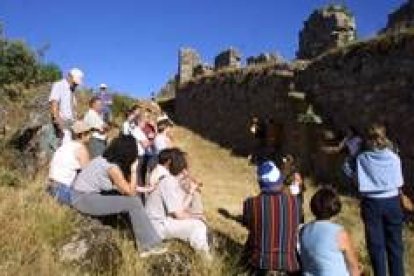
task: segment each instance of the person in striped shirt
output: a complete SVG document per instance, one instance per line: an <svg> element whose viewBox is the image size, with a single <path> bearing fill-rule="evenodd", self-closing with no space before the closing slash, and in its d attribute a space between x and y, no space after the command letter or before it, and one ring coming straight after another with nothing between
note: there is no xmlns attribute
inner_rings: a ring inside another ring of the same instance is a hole
<svg viewBox="0 0 414 276"><path fill-rule="evenodd" d="M297 255L296 247L297 243L297 231L300 221L300 204L297 198L283 191L283 186L284 178L279 170L274 163L270 161L266 161L259 165L257 169L257 177L261 192L256 196L247 198L244 202L243 211L243 224L247 228L249 233L245 248L245 256L250 269L253 270L253 275L265 275L269 272L275 272L281 275L299 275L300 267Z"/></svg>

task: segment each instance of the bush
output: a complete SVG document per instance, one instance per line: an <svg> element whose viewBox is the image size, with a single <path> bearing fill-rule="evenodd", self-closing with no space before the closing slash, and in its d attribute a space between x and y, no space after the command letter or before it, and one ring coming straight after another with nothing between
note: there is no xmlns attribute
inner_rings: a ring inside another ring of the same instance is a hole
<svg viewBox="0 0 414 276"><path fill-rule="evenodd" d="M113 117L116 118L122 117L123 118L126 111L137 101L132 98L124 95L116 94L114 95L113 96L113 103L112 107Z"/></svg>
<svg viewBox="0 0 414 276"><path fill-rule="evenodd" d="M18 40L11 40L4 37L2 30L2 25L0 21L0 90L13 99L21 95L23 88L29 88L33 85L54 81L61 77L61 71L57 65L53 64L44 64L40 62L38 56L25 42Z"/></svg>
<svg viewBox="0 0 414 276"><path fill-rule="evenodd" d="M50 63L46 64L40 64L39 67L39 72L38 81L43 82L52 82L62 78L62 73L61 69L55 64L53 63Z"/></svg>

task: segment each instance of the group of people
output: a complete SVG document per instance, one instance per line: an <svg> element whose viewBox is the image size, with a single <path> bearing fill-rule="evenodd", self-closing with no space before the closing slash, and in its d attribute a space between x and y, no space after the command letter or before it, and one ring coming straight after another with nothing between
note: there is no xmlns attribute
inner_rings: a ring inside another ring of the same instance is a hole
<svg viewBox="0 0 414 276"><path fill-rule="evenodd" d="M126 112L125 121L118 136L108 143L108 123L104 116L103 99L94 95L89 102L89 109L82 119L74 119L75 87L81 83L83 74L77 69L72 69L66 78L53 85L50 98L51 114L56 130L55 134L59 144L51 159L47 190L58 202L70 206L83 214L95 217L122 214L128 214L138 249L141 257L165 253L167 249L163 241L169 239L180 239L187 242L205 258L211 259L210 249L207 239L207 229L200 192L201 183L195 180L189 172L186 155L183 151L174 146L171 131L174 123L164 114L154 122L136 104Z"/></svg>
<svg viewBox="0 0 414 276"><path fill-rule="evenodd" d="M301 210L303 201L291 191L302 191L305 186L299 185L292 190L292 179L284 171L284 163L280 171L273 161L259 163L257 171L261 194L245 199L243 211L243 223L249 231L248 240L246 244L246 256L249 264L257 275L265 275L269 271L277 271L285 275L361 275L362 269L359 263L357 251L353 245L351 235L342 226L335 222L335 216L341 212L341 202L339 196L332 188L323 187L314 194L310 202L310 209L316 219L308 223L301 225ZM346 174L358 188L361 205L361 215L365 230L366 243L373 270L375 276L404 275L403 242L402 235L404 216L401 204L402 190L404 183L400 158L393 145L387 137L385 125L380 124L372 124L363 135L355 136L355 132L350 132L339 147L350 147L350 153L345 161ZM301 180L300 174L296 178Z"/></svg>
<svg viewBox="0 0 414 276"><path fill-rule="evenodd" d="M50 98L51 112L59 145L55 151L50 166L48 190L60 203L69 205L84 214L96 217L125 213L129 215L134 235L141 257L165 253L168 249L162 241L175 238L186 242L208 259L212 259L207 235L207 224L200 193L202 184L191 176L185 152L174 146L171 121L165 114L152 123L137 105L127 111L119 136L107 144L108 121L104 118L101 98L92 96L90 108L81 121L74 118L74 92L83 75L79 69L72 69L67 77L53 86ZM257 166L257 177L261 192L256 196L247 198L243 204L242 224L249 230L244 255L253 274L260 275L274 270L283 275L361 275L361 268L351 236L341 225L335 223L334 218L341 210L341 200L332 188L322 188L313 195L309 206L316 219L304 225L303 198L304 182L293 156L287 154L277 162L261 159ZM352 149L353 154L348 167L361 195L361 213L365 228L367 246L375 276L404 275L402 234L403 214L400 204L400 196L403 179L400 159L386 135L385 127L374 123L361 138L342 142Z"/></svg>

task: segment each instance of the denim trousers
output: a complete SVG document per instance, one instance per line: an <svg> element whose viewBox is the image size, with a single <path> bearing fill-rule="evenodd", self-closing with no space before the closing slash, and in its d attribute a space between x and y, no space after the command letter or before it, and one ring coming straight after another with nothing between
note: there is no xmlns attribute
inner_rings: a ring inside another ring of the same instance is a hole
<svg viewBox="0 0 414 276"><path fill-rule="evenodd" d="M70 206L71 204L73 190L70 186L62 183L54 182L47 188L47 192L53 197L61 204Z"/></svg>
<svg viewBox="0 0 414 276"><path fill-rule="evenodd" d="M361 205L361 213L365 228L365 237L371 262L375 276L387 276L387 267L391 276L404 276L403 253L404 249L403 245L402 234L403 220L404 216L401 208L399 196L390 198L363 198Z"/></svg>

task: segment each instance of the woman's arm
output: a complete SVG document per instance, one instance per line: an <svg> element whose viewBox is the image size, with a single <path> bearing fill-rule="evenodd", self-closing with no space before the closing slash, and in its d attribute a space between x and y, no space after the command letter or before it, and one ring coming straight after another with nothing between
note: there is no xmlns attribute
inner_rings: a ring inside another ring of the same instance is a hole
<svg viewBox="0 0 414 276"><path fill-rule="evenodd" d="M343 230L339 233L338 237L339 247L344 253L347 266L351 276L357 276L361 275L360 265L359 264L357 255L352 241L348 233L344 230Z"/></svg>
<svg viewBox="0 0 414 276"><path fill-rule="evenodd" d="M86 147L82 143L82 146L77 149L75 153L76 155L77 160L78 160L80 165L82 169L88 164L90 160L89 153Z"/></svg>
<svg viewBox="0 0 414 276"><path fill-rule="evenodd" d="M129 195L130 196L134 196L137 194L136 177L136 166L137 162L135 162L131 167L131 181L129 182L126 180L121 170L117 166L113 166L108 169L108 173L113 183L121 194Z"/></svg>

